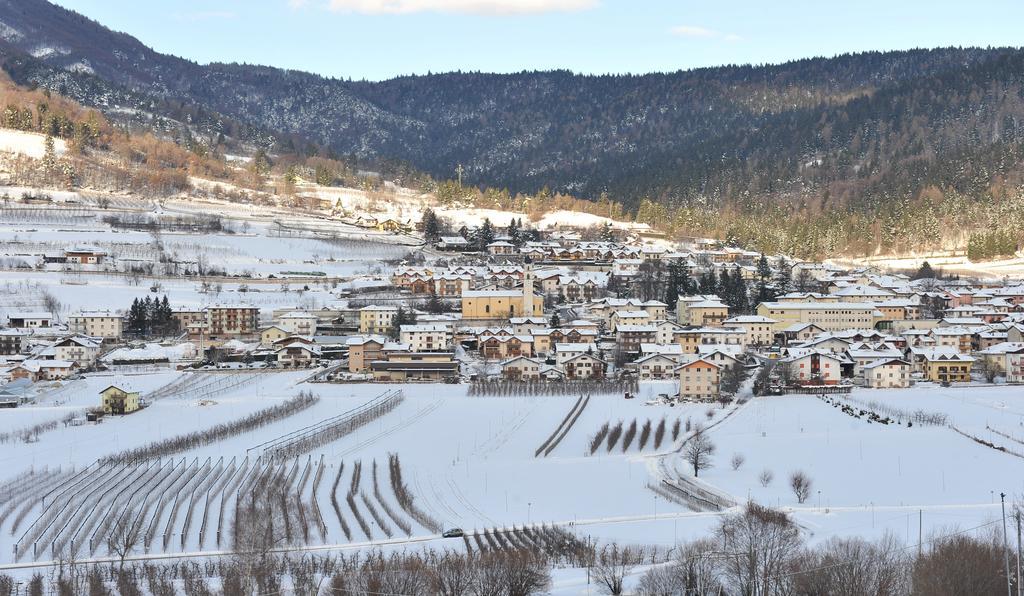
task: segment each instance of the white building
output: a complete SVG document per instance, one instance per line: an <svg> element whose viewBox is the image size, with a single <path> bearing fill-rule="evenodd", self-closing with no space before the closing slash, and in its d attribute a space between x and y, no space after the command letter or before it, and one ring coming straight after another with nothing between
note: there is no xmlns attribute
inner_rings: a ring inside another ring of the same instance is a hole
<svg viewBox="0 0 1024 596"><path fill-rule="evenodd" d="M54 359L61 361L73 362L83 367L87 366L94 362L98 356L100 351L100 343L93 339L80 336L71 336L63 339L54 344Z"/></svg>
<svg viewBox="0 0 1024 596"><path fill-rule="evenodd" d="M293 311L281 315L276 322L277 326L289 334L294 335L311 336L315 334L318 323L318 317L314 314L302 311Z"/></svg>
<svg viewBox="0 0 1024 596"><path fill-rule="evenodd" d="M409 344L412 352L427 352L448 350L451 344L451 336L448 325L437 323L429 323L425 324L402 325L400 329L400 343Z"/></svg>
<svg viewBox="0 0 1024 596"><path fill-rule="evenodd" d="M910 378L911 366L909 362L898 358L876 360L862 367L866 386L873 388L904 388L910 386Z"/></svg>

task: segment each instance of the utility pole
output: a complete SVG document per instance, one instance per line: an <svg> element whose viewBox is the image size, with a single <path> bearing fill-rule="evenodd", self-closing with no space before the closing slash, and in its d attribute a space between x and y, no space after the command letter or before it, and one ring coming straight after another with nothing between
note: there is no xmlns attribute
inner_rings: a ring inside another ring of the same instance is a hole
<svg viewBox="0 0 1024 596"><path fill-rule="evenodd" d="M922 540L921 542L922 529L924 525L924 513L920 508L918 511L918 559L921 560L921 548Z"/></svg>
<svg viewBox="0 0 1024 596"><path fill-rule="evenodd" d="M1007 596L1013 596L1012 592L1009 562L1009 557L1006 522L1005 505L1005 493L1000 492L1002 515L1003 527L1003 541L1004 559L1007 590Z"/></svg>
<svg viewBox="0 0 1024 596"><path fill-rule="evenodd" d="M1017 505L1014 515L1016 521L1017 533L1017 563L1016 568L1017 590L1018 596L1022 596L1022 577L1022 566L1021 556L1022 552L1021 547L1021 509Z"/></svg>

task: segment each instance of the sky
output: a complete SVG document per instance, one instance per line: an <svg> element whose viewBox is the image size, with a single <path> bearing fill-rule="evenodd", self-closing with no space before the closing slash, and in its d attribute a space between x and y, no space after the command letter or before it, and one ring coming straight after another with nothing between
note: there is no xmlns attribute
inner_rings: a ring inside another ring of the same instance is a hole
<svg viewBox="0 0 1024 596"><path fill-rule="evenodd" d="M1024 0L814 0L187 0L56 0L57 4L73 9L111 28L131 34L153 49L201 62L240 62L298 69L340 78L379 80L405 75L455 71L514 72L524 70L567 69L584 73L643 73L742 63L775 63L801 58L864 51L949 46L1024 46Z"/></svg>

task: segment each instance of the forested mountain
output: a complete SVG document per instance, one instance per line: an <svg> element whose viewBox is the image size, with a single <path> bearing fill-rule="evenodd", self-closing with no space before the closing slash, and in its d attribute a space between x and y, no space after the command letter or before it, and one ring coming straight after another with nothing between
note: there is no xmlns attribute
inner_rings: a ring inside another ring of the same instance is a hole
<svg viewBox="0 0 1024 596"><path fill-rule="evenodd" d="M508 74L454 73L406 77L380 82L349 81L266 67L232 64L201 65L152 51L137 40L42 0L0 0L0 46L6 55L6 69L17 82L40 84L109 111L130 100L147 102L150 111L211 120L210 128L231 126L256 139L255 131L273 131L299 149L305 138L341 154L399 159L440 179L452 178L461 163L465 182L536 194L544 188L592 200L606 195L636 211L639 218L687 232L716 234L769 249L808 253L842 249L907 248L936 242L948 226L983 226L986 220L1024 222L1024 207L1018 206L1024 158L1024 51L1017 49L943 49L869 53L801 60L775 66L734 66L642 75L588 76L561 71Z"/></svg>

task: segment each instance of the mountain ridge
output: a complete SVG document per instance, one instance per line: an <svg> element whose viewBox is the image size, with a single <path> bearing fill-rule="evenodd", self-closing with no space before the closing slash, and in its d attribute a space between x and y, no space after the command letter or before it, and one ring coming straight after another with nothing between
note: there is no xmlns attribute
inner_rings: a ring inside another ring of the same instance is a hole
<svg viewBox="0 0 1024 596"><path fill-rule="evenodd" d="M756 229L767 215L779 225L803 219L822 229L832 217L854 222L848 235L869 233L876 242L895 243L903 230L923 229L919 218L948 219L957 200L992 202L1019 195L1024 173L1024 50L1017 48L946 48L850 54L797 60L775 65L735 65L639 75L584 75L561 70L498 74L462 72L402 76L378 82L344 80L301 71L234 63L201 64L155 52L128 34L116 33L87 18L41 0L0 0L5 66L17 82L57 89L69 80L101 80L172 105L189 105L257 130L274 131L301 148L303 139L341 155L399 160L435 177L537 195L564 193L583 198L619 200L641 218L667 226L708 231L765 244L767 233ZM84 93L81 102L103 108L102 99ZM875 220L895 221L895 234L873 224ZM761 218L753 228L738 217Z"/></svg>

